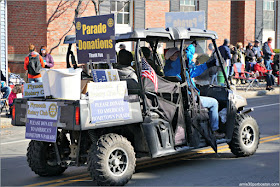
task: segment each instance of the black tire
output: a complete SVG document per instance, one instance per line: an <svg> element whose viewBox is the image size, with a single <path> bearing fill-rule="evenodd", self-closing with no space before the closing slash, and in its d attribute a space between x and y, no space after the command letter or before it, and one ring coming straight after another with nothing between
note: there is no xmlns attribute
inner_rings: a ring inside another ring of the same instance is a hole
<svg viewBox="0 0 280 187"><path fill-rule="evenodd" d="M29 166L33 172L34 172L40 176L56 176L62 174L67 168L57 164L56 156L55 152L54 145L53 143L31 140L28 147L27 152L27 159ZM69 146L69 142L65 136L64 136L60 142L59 137L58 139L58 148L61 154L64 148L68 148Z"/></svg>
<svg viewBox="0 0 280 187"><path fill-rule="evenodd" d="M256 152L257 148L258 148L260 135L259 128L255 119L248 115L244 114L237 114L236 116L236 120L232 138L231 142L229 144L229 149L230 147L232 153L235 155L239 157L243 157L252 155Z"/></svg>
<svg viewBox="0 0 280 187"><path fill-rule="evenodd" d="M131 178L134 172L136 163L135 153L133 148L130 142L124 137L120 135L110 133L112 134L107 134L100 137L96 144L92 144L89 154L88 162L88 169L92 178L98 185L107 186L121 186L126 184Z"/></svg>

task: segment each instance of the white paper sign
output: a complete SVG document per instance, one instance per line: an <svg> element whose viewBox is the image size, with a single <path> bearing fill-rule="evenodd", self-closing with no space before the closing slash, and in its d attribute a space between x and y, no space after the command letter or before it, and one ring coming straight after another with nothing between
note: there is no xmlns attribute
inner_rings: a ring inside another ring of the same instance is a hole
<svg viewBox="0 0 280 187"><path fill-rule="evenodd" d="M98 82L88 83L88 89L89 99L92 100L101 100L116 99L125 98L123 97L127 95L127 85L126 81L116 81L112 82Z"/></svg>
<svg viewBox="0 0 280 187"><path fill-rule="evenodd" d="M107 69L106 72L108 82L109 81L120 81L117 69Z"/></svg>
<svg viewBox="0 0 280 187"><path fill-rule="evenodd" d="M24 90L23 97L44 97L44 93L43 84L42 82L37 82L39 83L28 83L24 84Z"/></svg>
<svg viewBox="0 0 280 187"><path fill-rule="evenodd" d="M46 102L32 101L28 101L27 104L28 104L27 113L27 118L39 119L56 120L57 120L58 112L58 107L56 102Z"/></svg>
<svg viewBox="0 0 280 187"><path fill-rule="evenodd" d="M123 99L127 94L127 86L126 81L118 81L114 82L106 82L88 83L88 90L90 103L91 119L91 123L93 124L111 121L122 120L126 120L131 118L130 108L128 102Z"/></svg>

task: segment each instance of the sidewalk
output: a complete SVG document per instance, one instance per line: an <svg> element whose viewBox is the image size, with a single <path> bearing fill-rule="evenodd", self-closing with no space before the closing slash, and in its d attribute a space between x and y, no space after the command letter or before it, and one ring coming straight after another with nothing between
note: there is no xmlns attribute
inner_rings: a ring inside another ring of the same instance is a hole
<svg viewBox="0 0 280 187"><path fill-rule="evenodd" d="M260 87L256 87L253 89L251 88L247 91L245 91L242 87L236 86L238 87L232 89L235 89L238 94L246 98L252 98L260 96L271 95L279 95L280 93L280 87L278 86L273 86L274 90L269 91L267 90L266 89L266 84L264 83L260 83Z"/></svg>
<svg viewBox="0 0 280 187"><path fill-rule="evenodd" d="M279 95L280 91L280 87L279 86L275 86L274 89L276 90L269 91L265 90L265 85L264 83L260 85L260 88L255 88L255 90L251 89L247 91L244 90L240 87L235 88L237 93L242 96L246 98L253 98L261 96L270 95ZM6 116L6 112L5 111L1 113L0 121L1 123L1 129L9 128L13 127L11 124L11 118L9 118Z"/></svg>

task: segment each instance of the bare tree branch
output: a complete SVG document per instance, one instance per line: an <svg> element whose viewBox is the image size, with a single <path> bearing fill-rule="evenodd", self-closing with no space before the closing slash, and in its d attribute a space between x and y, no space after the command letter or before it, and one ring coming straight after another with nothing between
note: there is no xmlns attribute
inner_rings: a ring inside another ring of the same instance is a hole
<svg viewBox="0 0 280 187"><path fill-rule="evenodd" d="M57 5L56 9L50 17L47 22L47 26L49 26L49 24L57 18L59 17L66 12L69 7L73 6L73 4L78 0L67 0L63 2L63 0L60 0L59 4Z"/></svg>
<svg viewBox="0 0 280 187"><path fill-rule="evenodd" d="M59 40L59 41L56 46L55 46L51 48L49 53L51 54L52 51L58 47L59 47L59 46L61 43L63 39L72 29L75 23L75 18L84 13L84 12L87 8L89 3L89 0L86 5L82 11L80 11L81 7L81 4L83 0L79 0L79 1L75 10L75 15L72 23L70 27L63 35Z"/></svg>
<svg viewBox="0 0 280 187"><path fill-rule="evenodd" d="M91 0L94 5L95 11L96 16L98 14L97 5L95 1L96 0Z"/></svg>

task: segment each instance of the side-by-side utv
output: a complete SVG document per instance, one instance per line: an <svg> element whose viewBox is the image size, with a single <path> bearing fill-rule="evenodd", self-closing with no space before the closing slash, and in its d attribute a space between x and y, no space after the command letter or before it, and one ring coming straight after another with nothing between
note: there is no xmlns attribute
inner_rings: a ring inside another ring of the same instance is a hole
<svg viewBox="0 0 280 187"><path fill-rule="evenodd" d="M28 147L27 158L30 168L37 174L41 176L52 176L61 174L70 166L87 166L91 177L99 185L125 185L131 178L136 168L136 159L146 157L155 158L189 151L198 148L210 146L217 152L217 144L227 143L233 154L239 157L249 156L255 153L259 143L259 128L255 119L248 115L251 110L243 110L247 103L245 99L237 94L231 89L226 76L221 57L216 44L217 35L214 31L179 28L155 29L141 29L125 34L115 35L116 42L133 42L135 54L134 59L134 71L128 72L136 74L137 79L120 75L120 81L126 81L128 93L125 99L129 103L130 119L104 121L92 125L90 116L91 112L89 101L85 96L78 100L67 100L52 98L28 98L16 99L13 111L13 125L25 125L28 106L27 101L57 102L59 114L56 125L58 130L55 143L31 140ZM199 95L188 83L188 70L185 59L185 48L193 40L200 42L206 40L213 43L220 69L226 82L223 86L215 85L196 85L201 90ZM151 48L153 61L156 66L164 67L164 62L157 52L159 47L178 47L181 55L181 79L157 75L157 90L154 83L148 78L142 76L143 54L141 48L144 43ZM219 102L219 111L226 110L226 121L219 124L219 133L225 133L225 138L216 139L210 127L208 109L201 106L200 96L214 97ZM76 63L74 54L71 50L71 45L75 43L75 36L67 36L64 42L69 44L67 62L72 61L72 65ZM82 79L92 79L91 74L87 72L82 72Z"/></svg>

